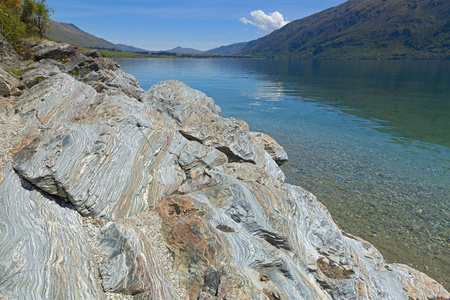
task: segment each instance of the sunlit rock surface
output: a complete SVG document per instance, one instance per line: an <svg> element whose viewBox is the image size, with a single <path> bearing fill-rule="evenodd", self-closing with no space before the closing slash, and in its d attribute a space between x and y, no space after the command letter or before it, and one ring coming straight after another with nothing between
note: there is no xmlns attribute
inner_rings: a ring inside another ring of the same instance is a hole
<svg viewBox="0 0 450 300"><path fill-rule="evenodd" d="M229 156L231 160L252 162L261 166L270 173L269 174L282 181L285 181L285 175L276 163L267 152L262 144L258 142L256 143L251 140L252 134L248 129L248 125L242 121L237 121L231 118L228 119L221 116L221 110L214 104L213 100L201 92L193 89L178 81L166 81L155 85L142 96L142 101L149 104L157 109L163 116L174 124L186 138L199 142L206 146L214 147L221 151Z"/></svg>
<svg viewBox="0 0 450 300"><path fill-rule="evenodd" d="M37 59L44 58L27 69L22 79L2 76L5 83L0 114L3 120L20 119L21 127L2 126L1 143L12 146L10 151L0 151L5 166L0 173L0 299L104 299L108 292L131 295L136 299L184 299L183 293L175 295L166 272L175 273L192 299L447 299L450 294L438 283L426 275L403 265L385 263L380 253L368 242L344 233L335 225L326 209L313 195L299 187L284 183L285 177L280 167L287 159L287 154L278 143L263 133L251 132L245 122L221 116L221 110L210 97L177 81L162 82L144 93L133 76L125 73L113 60L100 58L97 53L79 53L71 46L49 42L34 47ZM150 211L158 223L157 210L162 222L162 234L174 260L173 269L162 268L147 235L152 234L125 222L135 215L146 215ZM83 227L81 215L93 222Z"/></svg>
<svg viewBox="0 0 450 300"><path fill-rule="evenodd" d="M133 295L141 293L150 293L156 299L173 299L168 286L167 279L162 270L158 259L152 252L151 245L142 233L129 226L119 224L109 223L102 229L103 235L100 242L99 249L107 255L107 261L100 269L103 280L103 286L107 291L116 292Z"/></svg>
<svg viewBox="0 0 450 300"><path fill-rule="evenodd" d="M47 80L29 91L26 96L19 99L17 106L29 125L25 130L30 134L25 136L22 144L28 144L14 157L14 168L23 177L44 191L72 203L80 213L87 216L102 217L113 219L121 218L136 214L146 209L161 197L175 191L186 176L177 162L182 146L188 141L176 131L165 128L164 120L152 108L125 96L101 97L90 87L77 81L66 74L61 74Z"/></svg>
<svg viewBox="0 0 450 300"><path fill-rule="evenodd" d="M67 295L74 299L106 299L98 279L99 273L82 228L81 217L72 205L63 203L57 199L40 191L14 173L10 165L6 165L5 180L0 182L0 299L67 299Z"/></svg>
<svg viewBox="0 0 450 300"><path fill-rule="evenodd" d="M176 265L188 289L191 299L197 299L205 291L211 290L206 276L212 270L216 270L217 276L214 292L219 300L227 297L219 291L236 290L244 281L251 299L259 297L258 291L273 299L406 299L420 295L419 299L427 299L424 295L449 295L435 282L423 280L417 275L409 275L407 270L384 262L379 252L369 243L341 232L333 222L325 207L319 203L313 195L298 187L282 183L270 176L258 166L247 163L230 163L206 172L194 172L180 190L189 193L165 197L159 204L158 211L163 221L163 230L171 250L175 255ZM421 293L408 286L415 280L420 281Z"/></svg>

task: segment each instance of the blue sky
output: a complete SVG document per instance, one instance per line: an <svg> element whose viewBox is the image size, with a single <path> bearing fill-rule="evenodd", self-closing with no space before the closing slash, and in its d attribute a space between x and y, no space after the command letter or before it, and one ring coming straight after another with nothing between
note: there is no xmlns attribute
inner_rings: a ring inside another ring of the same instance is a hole
<svg viewBox="0 0 450 300"><path fill-rule="evenodd" d="M293 0L279 1L229 0L225 1L215 0L137 0L125 1L107 0L47 0L48 5L55 11L51 18L56 21L74 24L84 31L112 42L125 44L149 50L167 50L179 46L204 50L239 42L254 40L267 34L272 30L290 21L302 18L328 8L342 4L345 0Z"/></svg>

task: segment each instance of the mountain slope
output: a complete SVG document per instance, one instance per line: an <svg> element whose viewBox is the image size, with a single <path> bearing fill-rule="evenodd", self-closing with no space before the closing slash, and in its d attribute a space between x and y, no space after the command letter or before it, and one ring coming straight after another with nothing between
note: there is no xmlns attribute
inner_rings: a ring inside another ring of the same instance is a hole
<svg viewBox="0 0 450 300"><path fill-rule="evenodd" d="M242 42L240 43L236 43L211 49L205 52L205 54L211 54L228 55L232 55L242 50L247 44L247 42Z"/></svg>
<svg viewBox="0 0 450 300"><path fill-rule="evenodd" d="M55 41L60 41L72 44L80 47L89 48L103 49L118 50L122 50L120 47L104 39L95 36L85 32L80 29L74 25L66 23L51 21L51 30L49 36L51 38Z"/></svg>
<svg viewBox="0 0 450 300"><path fill-rule="evenodd" d="M340 5L323 11L308 17L294 21L264 37L249 43L239 54L248 54L262 56L302 58L450 58L450 1L446 0L350 0Z"/></svg>

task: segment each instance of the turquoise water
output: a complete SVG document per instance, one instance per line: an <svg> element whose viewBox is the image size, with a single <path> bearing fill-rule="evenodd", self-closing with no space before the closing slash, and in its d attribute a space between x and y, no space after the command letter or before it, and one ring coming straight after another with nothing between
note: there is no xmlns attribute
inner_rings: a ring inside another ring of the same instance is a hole
<svg viewBox="0 0 450 300"><path fill-rule="evenodd" d="M222 108L224 116L245 120L253 131L262 131L274 137L287 151L290 159L283 169L291 181L314 193L321 202L325 204L341 229L364 238L374 244L389 262L406 263L428 274L449 288L450 252L450 231L450 61L298 61L235 59L117 59L126 72L135 75L144 89L164 80L176 79L206 93Z"/></svg>

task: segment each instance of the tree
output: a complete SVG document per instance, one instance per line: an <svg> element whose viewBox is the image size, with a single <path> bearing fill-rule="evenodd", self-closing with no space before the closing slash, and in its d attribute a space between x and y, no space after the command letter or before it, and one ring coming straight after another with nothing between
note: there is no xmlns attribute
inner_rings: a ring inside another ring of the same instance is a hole
<svg viewBox="0 0 450 300"><path fill-rule="evenodd" d="M50 28L50 15L55 11L47 5L46 0L37 0L39 1L35 1L35 25L37 26L39 33L40 37L42 38L46 37L47 34Z"/></svg>
<svg viewBox="0 0 450 300"><path fill-rule="evenodd" d="M24 23L28 25L32 24L33 23L34 15L35 10L36 12L36 5L35 1L31 0L23 0L21 11L21 15L20 20Z"/></svg>

